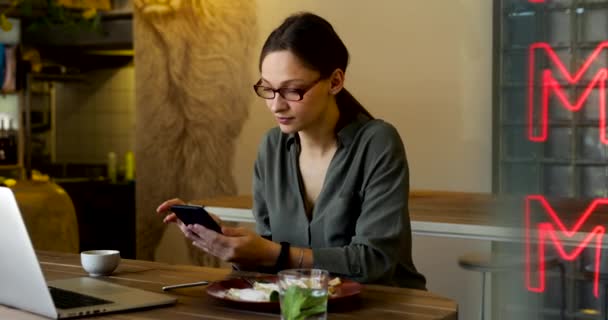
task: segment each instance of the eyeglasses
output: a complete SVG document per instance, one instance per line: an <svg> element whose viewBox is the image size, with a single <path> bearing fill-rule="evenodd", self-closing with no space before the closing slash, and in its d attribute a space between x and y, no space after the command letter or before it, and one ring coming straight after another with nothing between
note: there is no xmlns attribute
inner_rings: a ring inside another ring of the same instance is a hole
<svg viewBox="0 0 608 320"><path fill-rule="evenodd" d="M259 97L266 99L274 99L277 93L284 99L288 101L301 101L306 93L322 80L321 77L304 88L291 88L283 87L285 88L274 89L270 87L260 85L261 80L257 82L257 84L253 86L254 90Z"/></svg>

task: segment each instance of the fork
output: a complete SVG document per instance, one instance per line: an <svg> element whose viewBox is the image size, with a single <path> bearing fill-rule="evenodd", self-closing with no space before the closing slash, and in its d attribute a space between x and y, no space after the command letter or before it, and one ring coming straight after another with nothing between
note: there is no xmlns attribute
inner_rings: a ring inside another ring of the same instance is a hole
<svg viewBox="0 0 608 320"><path fill-rule="evenodd" d="M199 281L201 282L197 282L180 284L165 286L162 287L162 291L166 291L174 289L190 287L204 285L206 285L210 282L206 281Z"/></svg>
<svg viewBox="0 0 608 320"><path fill-rule="evenodd" d="M243 277L244 278L240 278L249 284L253 289L254 285L254 281L249 278Z"/></svg>

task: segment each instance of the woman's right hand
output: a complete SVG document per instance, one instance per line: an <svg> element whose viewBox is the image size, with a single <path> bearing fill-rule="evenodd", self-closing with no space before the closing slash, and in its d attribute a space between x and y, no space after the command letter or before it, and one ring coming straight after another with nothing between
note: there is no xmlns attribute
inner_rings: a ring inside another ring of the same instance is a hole
<svg viewBox="0 0 608 320"><path fill-rule="evenodd" d="M178 198L174 198L166 201L161 204L156 210L158 214L166 214L163 220L164 223L175 223L186 237L193 237L197 239L199 238L179 219L175 213L171 212L171 207L175 205L184 205L187 203L182 200ZM209 214L221 228L222 222L220 218L214 214L210 213Z"/></svg>
<svg viewBox="0 0 608 320"><path fill-rule="evenodd" d="M178 198L174 198L166 201L161 204L156 210L158 214L168 214L164 217L163 222L166 223L176 223L180 226L180 230L183 225L183 224L173 212L171 212L171 207L174 205L182 205L186 204L184 201Z"/></svg>

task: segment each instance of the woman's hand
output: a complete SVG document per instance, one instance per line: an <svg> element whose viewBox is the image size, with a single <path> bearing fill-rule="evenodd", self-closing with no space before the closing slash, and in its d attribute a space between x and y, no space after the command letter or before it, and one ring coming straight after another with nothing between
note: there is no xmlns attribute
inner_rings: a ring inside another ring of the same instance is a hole
<svg viewBox="0 0 608 320"><path fill-rule="evenodd" d="M176 214L170 211L172 206L177 205L182 205L186 204L184 201L178 198L174 198L166 201L161 204L156 210L158 214L167 214L162 221L165 223L175 223L186 237L191 233L188 229L186 225L178 218ZM221 228L222 222L220 218L214 214L210 213L209 214L213 219ZM199 226L203 229L205 227Z"/></svg>
<svg viewBox="0 0 608 320"><path fill-rule="evenodd" d="M162 203L156 210L158 214L164 214L169 213L163 220L164 223L176 222L175 223L181 222L177 216L172 212L170 210L173 205L185 205L186 203L182 200L178 198L173 198L175 199L168 200ZM219 226L223 225L221 219L216 215L212 213L208 213Z"/></svg>
<svg viewBox="0 0 608 320"><path fill-rule="evenodd" d="M186 204L184 201L178 198L174 198L166 201L161 204L155 211L159 214L168 214L164 217L163 222L166 223L170 223L172 222L183 225L181 222L174 213L170 211L171 207L174 205L182 205Z"/></svg>
<svg viewBox="0 0 608 320"><path fill-rule="evenodd" d="M222 234L217 233L202 226L198 225L190 225L185 227L187 231L185 234L188 239L192 240L193 245L212 255L217 257L224 261L236 263L242 265L271 266L275 264L278 255L280 251L280 245L265 239L248 229L241 227L236 228L228 227L222 227Z"/></svg>

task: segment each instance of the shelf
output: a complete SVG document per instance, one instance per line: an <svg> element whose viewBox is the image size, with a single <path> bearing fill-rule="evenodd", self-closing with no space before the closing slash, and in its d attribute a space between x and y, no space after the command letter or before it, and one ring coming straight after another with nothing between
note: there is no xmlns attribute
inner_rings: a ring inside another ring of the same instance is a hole
<svg viewBox="0 0 608 320"><path fill-rule="evenodd" d="M0 165L0 170L11 170L22 169L23 167L22 165L16 164L14 165Z"/></svg>
<svg viewBox="0 0 608 320"><path fill-rule="evenodd" d="M33 80L44 81L70 82L85 82L86 78L82 75L78 75L58 74L46 74L32 73L31 75L33 79Z"/></svg>
<svg viewBox="0 0 608 320"><path fill-rule="evenodd" d="M24 167L22 165L17 163L18 164L0 164L0 169L16 169Z"/></svg>

